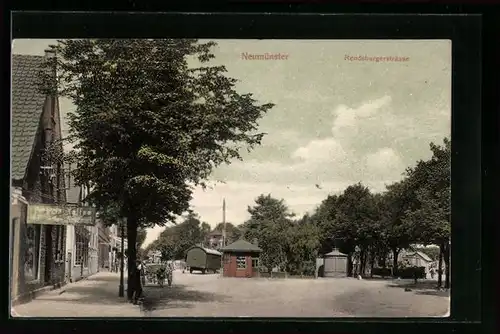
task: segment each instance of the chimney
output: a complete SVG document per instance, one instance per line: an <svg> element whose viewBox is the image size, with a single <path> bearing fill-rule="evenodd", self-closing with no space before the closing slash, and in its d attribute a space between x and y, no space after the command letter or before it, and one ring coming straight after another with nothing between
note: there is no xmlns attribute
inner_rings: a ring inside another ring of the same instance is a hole
<svg viewBox="0 0 500 334"><path fill-rule="evenodd" d="M52 46L48 46L50 47L44 50L45 56L47 58L55 58L56 54L55 49L52 48Z"/></svg>

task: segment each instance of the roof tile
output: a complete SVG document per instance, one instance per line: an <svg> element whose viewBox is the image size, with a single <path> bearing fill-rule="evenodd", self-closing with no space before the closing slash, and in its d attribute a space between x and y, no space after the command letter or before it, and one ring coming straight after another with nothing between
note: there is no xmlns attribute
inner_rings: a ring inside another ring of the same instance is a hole
<svg viewBox="0 0 500 334"><path fill-rule="evenodd" d="M45 100L45 95L39 92L37 79L44 60L44 56L13 55L12 62L12 128L11 132L12 136L12 178L18 180L23 179L30 159L35 139L39 126Z"/></svg>

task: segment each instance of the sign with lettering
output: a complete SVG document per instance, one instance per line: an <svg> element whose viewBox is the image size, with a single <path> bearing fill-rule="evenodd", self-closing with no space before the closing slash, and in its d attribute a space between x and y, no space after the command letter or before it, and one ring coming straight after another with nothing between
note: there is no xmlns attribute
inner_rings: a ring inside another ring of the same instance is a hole
<svg viewBox="0 0 500 334"><path fill-rule="evenodd" d="M95 224L96 209L92 207L66 206L49 205L28 205L27 224L60 225L85 225L94 226Z"/></svg>

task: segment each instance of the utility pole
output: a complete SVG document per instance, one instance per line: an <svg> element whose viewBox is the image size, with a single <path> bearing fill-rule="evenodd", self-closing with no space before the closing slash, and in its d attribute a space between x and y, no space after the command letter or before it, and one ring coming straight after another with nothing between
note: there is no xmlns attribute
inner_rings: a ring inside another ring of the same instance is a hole
<svg viewBox="0 0 500 334"><path fill-rule="evenodd" d="M222 247L225 247L226 245L226 205L225 198L223 198L223 215L222 219L223 225L223 243Z"/></svg>
<svg viewBox="0 0 500 334"><path fill-rule="evenodd" d="M120 278L119 293L119 297L124 297L124 224L122 220L120 224L121 236L121 249L120 268Z"/></svg>

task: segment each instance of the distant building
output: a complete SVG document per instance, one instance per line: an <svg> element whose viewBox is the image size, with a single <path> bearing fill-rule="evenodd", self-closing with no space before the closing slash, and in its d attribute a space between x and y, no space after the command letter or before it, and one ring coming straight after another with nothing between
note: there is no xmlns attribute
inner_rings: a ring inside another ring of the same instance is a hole
<svg viewBox="0 0 500 334"><path fill-rule="evenodd" d="M102 265L99 260L99 250L101 249L108 254L109 250L109 240L107 241L108 246L103 249L99 247L103 238L106 243L106 239L104 228L98 219L94 226L72 225L67 225L66 246L67 262L66 279L72 282L74 282L99 272ZM68 172L67 203L77 206L83 206L86 198L89 192L88 188L84 186L76 186L73 181L71 176Z"/></svg>
<svg viewBox="0 0 500 334"><path fill-rule="evenodd" d="M259 258L262 251L258 246L244 240L239 240L231 244L222 248L223 256L223 276L228 277L254 277L259 275Z"/></svg>
<svg viewBox="0 0 500 334"><path fill-rule="evenodd" d="M223 235L222 231L218 230L213 230L208 234L207 239L207 247L213 249L221 249L223 246Z"/></svg>

